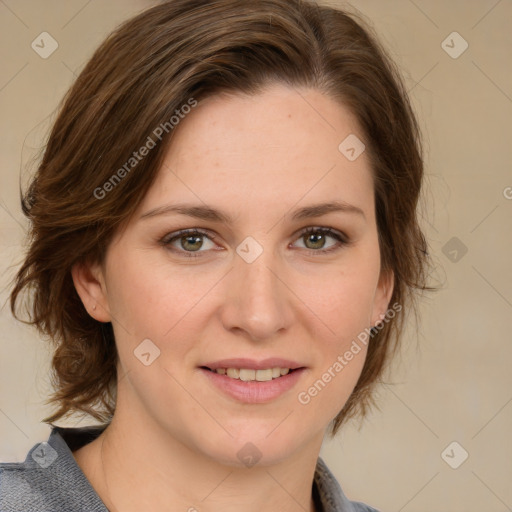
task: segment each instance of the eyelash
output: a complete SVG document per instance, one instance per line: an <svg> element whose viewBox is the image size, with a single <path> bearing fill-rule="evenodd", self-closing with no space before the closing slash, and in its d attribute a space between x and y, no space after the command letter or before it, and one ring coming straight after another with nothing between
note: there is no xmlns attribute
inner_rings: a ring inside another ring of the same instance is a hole
<svg viewBox="0 0 512 512"><path fill-rule="evenodd" d="M305 249L311 254L325 254L330 253L350 244L348 237L329 228L321 227L308 227L301 231L296 239L300 239L309 234L316 233L314 234L320 233L334 238L338 243L327 249ZM176 240L185 236L200 235L207 237L212 241L216 240L216 236L209 232L196 228L194 229L185 229L165 236L160 242L163 246L167 248ZM202 257L202 253L207 251L188 251L171 248L171 251L182 254L186 257L193 258Z"/></svg>

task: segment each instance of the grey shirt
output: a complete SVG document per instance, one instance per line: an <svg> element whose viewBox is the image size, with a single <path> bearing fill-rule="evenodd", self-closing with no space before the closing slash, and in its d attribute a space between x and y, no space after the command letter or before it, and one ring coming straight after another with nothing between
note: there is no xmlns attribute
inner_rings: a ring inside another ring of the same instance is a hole
<svg viewBox="0 0 512 512"><path fill-rule="evenodd" d="M109 512L74 459L72 452L95 439L106 426L96 426L76 428L53 427L48 441L34 445L28 453L24 462L16 463L0 463L0 512ZM379 512L363 503L348 501L336 479L319 456L315 472L313 486L313 496L317 510L324 512Z"/></svg>

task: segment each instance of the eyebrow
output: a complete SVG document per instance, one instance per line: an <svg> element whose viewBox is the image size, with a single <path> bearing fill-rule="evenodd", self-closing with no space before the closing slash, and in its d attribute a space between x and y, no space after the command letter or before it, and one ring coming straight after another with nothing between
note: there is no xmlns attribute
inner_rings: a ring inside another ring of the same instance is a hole
<svg viewBox="0 0 512 512"><path fill-rule="evenodd" d="M171 204L152 209L141 215L139 219L144 219L162 215L167 215L176 213L207 221L230 224L233 223L233 218L228 214L205 205L179 204ZM359 215L366 219L364 211L360 208L342 201L332 201L330 202L316 204L300 208L294 211L290 219L294 221L319 217L334 212L340 212Z"/></svg>

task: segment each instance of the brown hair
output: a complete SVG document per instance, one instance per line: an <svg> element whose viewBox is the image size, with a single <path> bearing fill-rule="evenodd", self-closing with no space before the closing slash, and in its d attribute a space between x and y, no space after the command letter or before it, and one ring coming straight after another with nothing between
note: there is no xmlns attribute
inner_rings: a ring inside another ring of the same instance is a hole
<svg viewBox="0 0 512 512"><path fill-rule="evenodd" d="M170 118L185 104L223 91L256 94L271 82L315 88L346 105L359 121L374 175L376 212L383 271L390 268L394 273L394 291L390 302L402 305L404 312L413 309L418 290L426 290L428 247L418 224L416 211L423 175L419 129L398 71L371 34L354 15L302 0L174 0L152 7L118 27L95 52L63 100L37 172L23 198L22 206L31 223L30 246L11 295L11 310L18 318L17 301L24 288L33 291L27 307L31 322L56 345L52 361L54 393L47 402L59 405L57 412L42 421L50 423L73 412L87 413L102 422L109 422L115 410L117 352L111 324L95 321L86 311L74 287L70 270L79 261L101 262L113 234L129 219L155 179L173 132L168 126ZM330 427L333 435L344 420L360 412L364 416L369 405L374 404L373 390L395 350L404 327L402 313L372 335L364 367L353 393ZM123 179L112 181L116 169L121 169L156 129L168 122L159 142ZM98 192L110 181L107 194Z"/></svg>

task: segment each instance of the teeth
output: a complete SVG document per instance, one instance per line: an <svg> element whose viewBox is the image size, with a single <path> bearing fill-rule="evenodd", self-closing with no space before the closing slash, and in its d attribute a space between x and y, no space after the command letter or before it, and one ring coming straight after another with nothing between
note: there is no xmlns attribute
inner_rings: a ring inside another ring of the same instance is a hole
<svg viewBox="0 0 512 512"><path fill-rule="evenodd" d="M239 370L234 368L231 368L227 369L227 376L231 378L238 379L239 377Z"/></svg>
<svg viewBox="0 0 512 512"><path fill-rule="evenodd" d="M288 374L290 370L289 368L282 368L277 367L273 368L256 370L252 369L224 368L219 368L214 371L221 375L226 375L231 378L246 381L260 381L258 382L268 381Z"/></svg>
<svg viewBox="0 0 512 512"><path fill-rule="evenodd" d="M252 369L240 369L239 372L239 379L243 381L251 381L255 380L256 376L256 371Z"/></svg>
<svg viewBox="0 0 512 512"><path fill-rule="evenodd" d="M268 381L272 380L272 369L267 369L263 370L257 370L255 373L255 377L257 381Z"/></svg>

